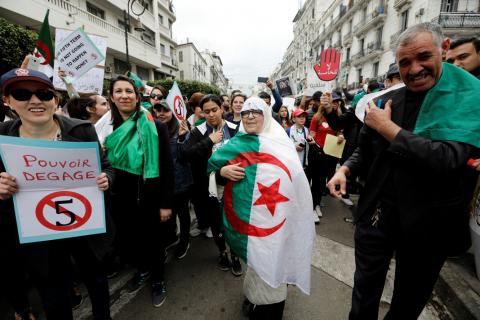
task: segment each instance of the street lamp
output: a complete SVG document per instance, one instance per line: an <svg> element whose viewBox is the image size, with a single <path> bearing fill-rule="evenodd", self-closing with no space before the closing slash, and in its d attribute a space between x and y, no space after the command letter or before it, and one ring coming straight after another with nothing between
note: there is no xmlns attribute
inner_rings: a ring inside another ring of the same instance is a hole
<svg viewBox="0 0 480 320"><path fill-rule="evenodd" d="M127 10L123 10L124 14L124 29L125 33L126 53L126 61L128 68L128 72L129 70L130 72L131 68L129 57L128 36L128 31L131 25L130 22L130 9L137 17L137 19L145 12L146 8L144 4L144 0L139 0L140 5L143 9L140 13L136 13L133 7L134 3L138 0L128 0L127 6ZM141 22L140 24L135 26L134 29L137 31L142 32L146 30L143 28Z"/></svg>

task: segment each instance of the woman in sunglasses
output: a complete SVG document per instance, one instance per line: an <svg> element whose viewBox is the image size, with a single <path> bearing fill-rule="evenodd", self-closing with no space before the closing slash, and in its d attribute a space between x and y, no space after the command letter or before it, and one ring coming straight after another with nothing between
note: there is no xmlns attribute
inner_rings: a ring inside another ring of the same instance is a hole
<svg viewBox="0 0 480 320"><path fill-rule="evenodd" d="M2 161L0 161L0 210L2 214L0 220L0 242L2 246L1 268L0 273L4 278L1 283L6 289L20 320L29 318L29 306L21 280L25 271L30 274L39 291L47 319L73 319L70 300L71 280L70 273L72 256L78 264L91 299L94 319L110 319L108 283L100 264L97 237L92 236L66 239L28 244L19 244L12 198L13 194L19 191L15 178L8 174ZM14 69L4 74L0 80L5 102L18 113L19 119L0 124L0 135L6 135L32 139L56 141L99 141L92 125L86 122L55 115L58 100L53 85L46 75L37 71L26 69ZM113 177L113 172L106 158L102 156L102 172L97 178L98 187L102 192L107 190Z"/></svg>
<svg viewBox="0 0 480 320"><path fill-rule="evenodd" d="M152 90L149 97L149 101L151 106L153 107L163 99L165 99L167 95L167 91L164 87L160 86L154 86Z"/></svg>

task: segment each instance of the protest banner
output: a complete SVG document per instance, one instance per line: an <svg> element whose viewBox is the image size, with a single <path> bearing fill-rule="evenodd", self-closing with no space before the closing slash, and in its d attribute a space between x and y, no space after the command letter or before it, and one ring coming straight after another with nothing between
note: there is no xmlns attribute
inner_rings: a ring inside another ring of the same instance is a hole
<svg viewBox="0 0 480 320"><path fill-rule="evenodd" d="M4 136L0 136L0 154L7 172L16 178L19 190L13 197L15 212L20 243L36 242L102 233L106 232L103 194L97 187L96 178L100 173L100 160L97 142L55 142Z"/></svg>
<svg viewBox="0 0 480 320"><path fill-rule="evenodd" d="M314 69L319 79L323 81L330 81L334 80L337 76L339 69L341 56L340 52L333 48L329 48L321 52L320 59L320 63L314 65Z"/></svg>
<svg viewBox="0 0 480 320"><path fill-rule="evenodd" d="M73 85L76 91L82 93L91 93L102 94L103 86L105 59L96 62L96 65L79 77L73 78ZM102 36L87 34L90 40L100 53L99 57L105 57L107 48L107 38ZM56 29L55 46L58 50L68 37L72 34L72 30L62 29ZM66 90L65 85L56 72L54 72L53 79L54 86L59 89ZM58 59L57 57L54 68L56 71L60 68L66 71ZM67 76L71 78L67 71L67 75Z"/></svg>
<svg viewBox="0 0 480 320"><path fill-rule="evenodd" d="M278 80L276 80L276 85L281 97L284 97L293 95L293 93L292 89L290 85L289 77L285 77Z"/></svg>
<svg viewBox="0 0 480 320"><path fill-rule="evenodd" d="M308 96L312 96L314 92L318 91L325 92L331 92L332 88L332 83L328 81L323 81L319 79L314 69L309 67L307 75L307 81L303 94Z"/></svg>
<svg viewBox="0 0 480 320"><path fill-rule="evenodd" d="M174 83L166 99L167 104L173 112L175 116L179 121L183 121L186 117L187 111L181 92L176 81L174 81Z"/></svg>

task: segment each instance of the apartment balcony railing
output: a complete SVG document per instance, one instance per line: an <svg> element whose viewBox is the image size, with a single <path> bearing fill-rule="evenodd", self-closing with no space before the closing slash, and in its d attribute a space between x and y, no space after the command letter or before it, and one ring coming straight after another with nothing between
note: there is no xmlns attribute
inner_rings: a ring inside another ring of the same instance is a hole
<svg viewBox="0 0 480 320"><path fill-rule="evenodd" d="M459 13L442 13L437 17L432 20L439 24L443 28L480 28L480 13L463 13L457 12Z"/></svg>
<svg viewBox="0 0 480 320"><path fill-rule="evenodd" d="M360 50L360 51L355 54L351 57L350 61L356 61L360 59L365 56L365 53L363 49Z"/></svg>
<svg viewBox="0 0 480 320"><path fill-rule="evenodd" d="M352 43L353 38L353 34L351 30L347 32L348 33L344 35L343 40L344 45L348 45Z"/></svg>
<svg viewBox="0 0 480 320"><path fill-rule="evenodd" d="M394 9L398 11L399 10L408 4L409 4L413 1L411 0L395 0L393 5Z"/></svg>
<svg viewBox="0 0 480 320"><path fill-rule="evenodd" d="M384 6L378 6L378 7L374 9L374 11L367 16L366 19L358 23L357 24L355 28L355 35L357 36L361 35L365 33L369 30L373 28L383 24L386 18L386 7Z"/></svg>
<svg viewBox="0 0 480 320"><path fill-rule="evenodd" d="M392 50L396 48L397 44L397 41L400 35L403 31L401 30L391 35L390 40L390 47Z"/></svg>
<svg viewBox="0 0 480 320"><path fill-rule="evenodd" d="M108 22L74 5L67 1L63 0L47 0L48 3L75 15L75 17L87 20L91 23L96 25L107 32L113 34L117 35L123 38L125 37L125 31L124 29L111 24ZM139 45L144 46L154 53L156 52L155 46L148 43L144 41L138 37L129 33L128 36L129 42L132 46Z"/></svg>
<svg viewBox="0 0 480 320"><path fill-rule="evenodd" d="M353 65L357 66L362 64L366 62L379 57L383 52L383 44L379 42L372 42L367 45L367 48L361 51L354 56L352 57L352 61ZM361 55L358 54L361 53Z"/></svg>

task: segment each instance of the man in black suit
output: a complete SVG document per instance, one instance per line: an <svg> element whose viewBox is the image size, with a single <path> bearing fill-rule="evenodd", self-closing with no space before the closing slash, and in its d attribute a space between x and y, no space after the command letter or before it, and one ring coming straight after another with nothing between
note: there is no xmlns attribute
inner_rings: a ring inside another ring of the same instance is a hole
<svg viewBox="0 0 480 320"><path fill-rule="evenodd" d="M472 196L476 172L467 166L467 161L478 153L479 136L448 136L455 130L442 125L454 118L459 118L456 129L465 129L468 133L471 128L480 127L480 120L471 127L461 122L466 114L456 117L467 105L471 116L477 116L472 100L466 102L459 92L465 88L457 84L439 101L434 94L440 85L447 86L453 81L453 74L466 81L467 85L477 88L476 79L462 70L449 65L442 65L442 46L446 46L440 26L430 23L423 23L406 29L399 38L396 56L401 77L407 87L391 91L370 102L366 109L365 125L361 132L357 149L338 171L328 184L331 194L338 198L345 193L347 176L364 170L368 171L366 183L358 204L355 238L355 253L356 265L351 309L349 319L377 320L379 304L391 258L395 255L396 265L394 291L390 308L385 319L416 320L427 303L446 257L463 252L469 247L468 206ZM434 127L432 119L444 116L435 123L441 127ZM446 101L458 103L445 106ZM447 133L439 138L438 132Z"/></svg>

